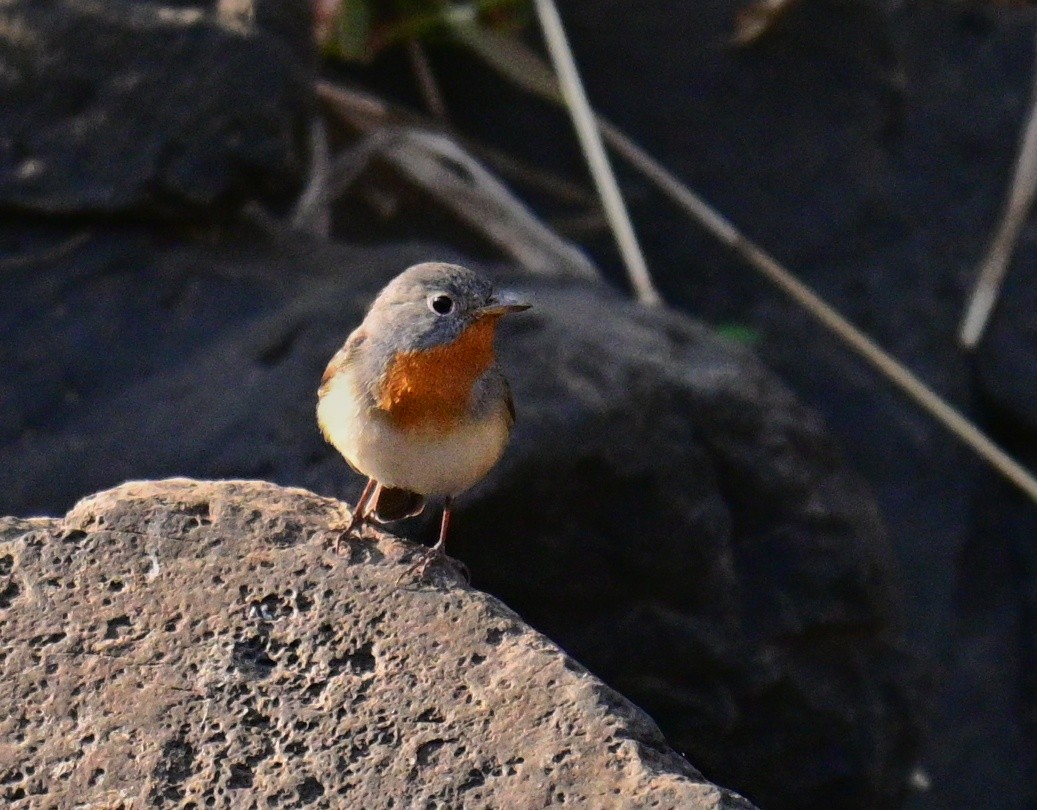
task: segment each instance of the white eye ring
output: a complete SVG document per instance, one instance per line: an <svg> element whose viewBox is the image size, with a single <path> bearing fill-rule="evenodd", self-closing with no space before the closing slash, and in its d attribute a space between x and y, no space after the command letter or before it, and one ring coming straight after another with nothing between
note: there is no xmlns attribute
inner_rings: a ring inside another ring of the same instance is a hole
<svg viewBox="0 0 1037 810"><path fill-rule="evenodd" d="M455 304L454 299L448 294L439 292L433 294L428 297L427 302L429 309L438 315L446 315L453 311Z"/></svg>

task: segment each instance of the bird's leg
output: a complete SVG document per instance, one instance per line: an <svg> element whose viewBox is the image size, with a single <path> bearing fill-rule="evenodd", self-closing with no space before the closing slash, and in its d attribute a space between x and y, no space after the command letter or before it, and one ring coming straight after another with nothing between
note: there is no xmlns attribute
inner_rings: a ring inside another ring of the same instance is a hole
<svg viewBox="0 0 1037 810"><path fill-rule="evenodd" d="M437 543L433 546L432 551L445 556L445 542L451 518L451 507L452 499L448 496L445 500L442 513L440 531Z"/></svg>
<svg viewBox="0 0 1037 810"><path fill-rule="evenodd" d="M336 553L341 553L345 538L353 534L357 527L366 519L370 504L380 485L373 478L369 478L354 509L349 523L339 536L336 545Z"/></svg>
<svg viewBox="0 0 1037 810"><path fill-rule="evenodd" d="M451 520L451 513L452 498L448 496L445 501L442 514L439 536L435 545L430 548L425 549L421 560L401 575L400 580L412 574L417 579L422 579L431 566L440 560L444 560L455 566L469 582L470 574L464 563L449 557L445 550L445 542Z"/></svg>
<svg viewBox="0 0 1037 810"><path fill-rule="evenodd" d="M452 498L448 496L445 501L441 520L440 533L437 543L432 547L431 552L434 559L442 559L454 566L463 575L467 582L471 583L471 575L469 569L463 562L448 555L445 550L445 543L452 516Z"/></svg>

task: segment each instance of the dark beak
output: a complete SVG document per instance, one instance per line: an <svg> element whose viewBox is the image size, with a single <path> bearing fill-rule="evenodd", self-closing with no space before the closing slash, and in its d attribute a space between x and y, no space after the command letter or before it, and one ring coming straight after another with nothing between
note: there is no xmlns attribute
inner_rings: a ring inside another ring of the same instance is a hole
<svg viewBox="0 0 1037 810"><path fill-rule="evenodd" d="M504 292L500 292L493 295L488 304L479 310L480 315L501 315L528 310L532 305L512 293Z"/></svg>

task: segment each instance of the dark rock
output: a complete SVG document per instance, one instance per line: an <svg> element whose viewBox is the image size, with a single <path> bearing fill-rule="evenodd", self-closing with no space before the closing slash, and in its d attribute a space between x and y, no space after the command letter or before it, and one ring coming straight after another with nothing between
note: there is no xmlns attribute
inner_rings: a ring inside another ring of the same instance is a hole
<svg viewBox="0 0 1037 810"><path fill-rule="evenodd" d="M650 719L530 628L498 601L463 585L450 571L430 573L436 583L401 588L414 549L384 532L350 540L342 557L332 551L345 513L338 502L260 482L205 483L183 480L131 484L85 499L63 520L0 518L0 581L17 592L0 607L0 726L4 739L0 791L7 808L80 804L233 807L527 807L569 804L749 810L749 803L707 781L667 745Z"/></svg>
<svg viewBox="0 0 1037 810"><path fill-rule="evenodd" d="M902 3L879 0L808 0L792 4L772 33L753 48L739 48L729 42L745 0L627 4L612 0L569 0L559 5L592 103L762 246L1033 467L1034 419L1033 304L1034 227L1027 228L989 337L975 365L955 336L975 270L1001 209L1031 94L1034 65L1032 11L993 3ZM1037 792L1037 726L1026 718L1037 699L1019 662L1028 660L1037 590L1029 559L1037 507L1000 485L975 457L745 264L738 260L617 159L635 223L655 279L669 303L699 318L757 334L756 351L803 400L818 410L876 495L904 576L908 638L940 665L933 695L938 705L919 766L928 777L910 806L937 810L986 806L992 793L1005 810L1029 809ZM453 119L465 133L578 180L586 172L565 113L505 89L495 74L464 53L442 51L434 65ZM591 243L598 264L622 280L618 256L608 233ZM999 531L989 533L990 515L1005 515Z"/></svg>
<svg viewBox="0 0 1037 810"><path fill-rule="evenodd" d="M962 733L958 761L983 760L990 738L1000 741L999 749L1012 752L1027 785L1037 785L1037 627L1037 553L1033 544L1037 533L1037 507L1015 487L990 476L976 494L972 531L964 548L960 594L961 609L968 619L962 632L960 658L972 674L968 699L961 702L960 711L985 717L1007 709L1020 718L1017 726L987 728L982 735ZM986 426L1001 445L1029 469L1037 471L1037 297L1032 272L1037 255L1037 236L1032 227L1025 230L997 305L975 358L977 392ZM1008 780L1000 771L992 769L984 774L988 785L993 779ZM974 728L975 719L965 727Z"/></svg>
<svg viewBox="0 0 1037 810"><path fill-rule="evenodd" d="M902 794L918 740L918 699L912 658L905 655L898 625L898 596L886 541L871 497L840 460L816 415L801 406L749 353L677 313L640 308L595 284L532 279L499 266L493 274L534 297L536 309L504 328L500 344L520 415L514 439L500 467L461 503L451 549L470 566L476 584L498 594L592 669L653 714L673 744L722 783L730 783L770 808L894 806ZM365 250L294 239L273 246L245 233L218 246L175 242L143 229L64 231L20 224L4 229L0 305L2 366L14 370L0 403L0 512L61 512L79 495L130 478L186 474L202 477L262 477L355 498L359 483L314 427L315 390L324 365L382 284L410 263L428 258L459 259L446 251L413 246Z"/></svg>
<svg viewBox="0 0 1037 810"><path fill-rule="evenodd" d="M307 124L312 111L313 50L299 35L309 28L309 4L303 0L281 3L278 16L264 10L273 3L256 3L250 24L204 8L116 0L99 4L80 0L15 0L0 7L0 97L0 207L65 215L125 214L208 219L232 214L243 201L257 200L277 210L285 207L302 185L307 165Z"/></svg>
<svg viewBox="0 0 1037 810"><path fill-rule="evenodd" d="M1033 267L1037 259L1037 233L1029 233L1022 243L984 337L978 348L976 361L977 385L993 420L997 423L995 429L1007 434L1017 433L1022 435L1006 435L1006 439L1024 450L1037 432L1037 305L1037 289L1033 282Z"/></svg>

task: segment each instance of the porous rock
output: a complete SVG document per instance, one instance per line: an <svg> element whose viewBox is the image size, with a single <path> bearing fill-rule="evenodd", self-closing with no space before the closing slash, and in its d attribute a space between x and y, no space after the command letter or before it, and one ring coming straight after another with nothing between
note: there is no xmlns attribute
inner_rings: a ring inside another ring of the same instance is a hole
<svg viewBox="0 0 1037 810"><path fill-rule="evenodd" d="M168 4L114 0L101 3L84 0L15 0L0 5L0 98L0 206L67 216L127 214L184 218L228 216L246 201L255 200L282 209L299 191L307 169L307 127L312 110L313 42L300 40L299 31L309 32L309 7L306 1L256 3L250 14L226 12L223 16L201 4ZM278 5L278 14L266 9Z"/></svg>
<svg viewBox="0 0 1037 810"><path fill-rule="evenodd" d="M0 520L0 789L6 807L80 806L283 807L538 807L561 804L673 808L750 808L746 801L709 783L666 745L655 724L493 598L469 588L452 569L437 569L416 584L406 576L414 547L379 531L349 540L341 557L332 550L346 512L337 501L256 481L211 483L180 480L128 484L81 501L64 519Z"/></svg>
<svg viewBox="0 0 1037 810"><path fill-rule="evenodd" d="M680 314L637 306L599 284L532 278L510 268L477 266L534 299L534 309L503 323L499 346L519 411L515 434L500 466L459 504L449 548L470 566L474 584L500 597L594 672L651 713L672 743L709 777L768 807L893 807L900 798L917 749L920 700L913 663L901 636L895 571L871 495L845 465L816 415L802 405L748 352ZM415 244L366 249L293 238L277 244L244 235L213 245L161 239L145 229L71 231L25 223L0 243L19 270L1 279L0 311L9 327L0 352L15 384L0 402L0 501L9 513L59 513L81 494L131 478L187 474L199 477L260 477L354 499L361 484L314 425L315 391L324 367L381 286L408 264L431 258L470 261L447 250ZM420 523L397 530L426 539L434 528Z"/></svg>

